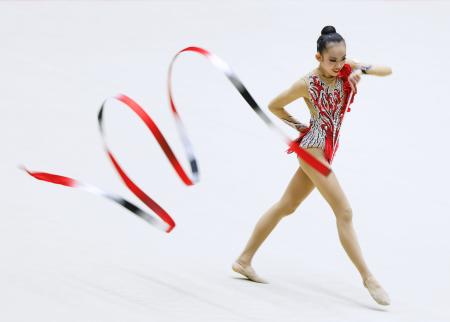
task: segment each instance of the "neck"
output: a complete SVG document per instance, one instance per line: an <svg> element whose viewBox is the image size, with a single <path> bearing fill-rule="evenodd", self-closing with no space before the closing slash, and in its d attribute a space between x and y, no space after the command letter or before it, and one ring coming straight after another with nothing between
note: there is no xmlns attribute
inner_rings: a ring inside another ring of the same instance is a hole
<svg viewBox="0 0 450 322"><path fill-rule="evenodd" d="M318 70L321 76L322 77L327 80L331 80L330 81L334 79L335 77L336 79L336 76L327 74L321 67L319 64Z"/></svg>

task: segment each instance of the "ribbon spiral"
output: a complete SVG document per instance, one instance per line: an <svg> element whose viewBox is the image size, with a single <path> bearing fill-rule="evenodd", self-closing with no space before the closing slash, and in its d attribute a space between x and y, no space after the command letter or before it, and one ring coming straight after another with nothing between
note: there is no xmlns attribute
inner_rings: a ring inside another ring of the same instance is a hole
<svg viewBox="0 0 450 322"><path fill-rule="evenodd" d="M22 167L28 174L39 180L84 190L101 196L117 203L155 227L168 233L175 227L175 222L172 218L164 209L142 190L129 178L108 147L105 132L103 128L103 116L107 102L111 99L118 100L136 113L145 124L157 141L164 153L183 183L189 186L199 182L199 171L193 148L181 119L178 113L173 99L172 84L172 71L175 60L182 52L193 52L203 55L217 68L222 71L257 115L264 121L266 125L280 135L293 151L301 158L326 177L332 170L322 163L292 140L277 127L262 110L236 75L224 61L212 53L200 47L188 47L181 50L173 58L168 69L168 89L169 103L175 120L176 126L190 166L190 176L186 173L161 132L153 120L138 103L126 95L120 94L105 100L102 104L98 113L98 123L105 150L115 169L128 189L148 207L157 217L118 195L104 191L92 185L81 182L72 178L44 172L35 172Z"/></svg>

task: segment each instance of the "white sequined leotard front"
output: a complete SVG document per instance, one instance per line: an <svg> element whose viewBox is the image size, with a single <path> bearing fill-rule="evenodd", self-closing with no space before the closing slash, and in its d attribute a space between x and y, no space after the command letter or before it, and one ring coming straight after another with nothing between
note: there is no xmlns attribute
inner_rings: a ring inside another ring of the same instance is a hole
<svg viewBox="0 0 450 322"><path fill-rule="evenodd" d="M336 138L337 130L339 129L344 109L343 104L343 99L344 94L343 87L343 80L338 77L334 86L329 85L322 80L317 74L311 72L303 77L307 84L310 97L304 99L309 108L311 116L310 121L310 130L305 134L300 143L301 148L316 147L324 150L327 133L333 135L333 142ZM319 108L319 103L322 108Z"/></svg>
<svg viewBox="0 0 450 322"><path fill-rule="evenodd" d="M349 64L345 64L337 76L334 85L328 85L314 70L302 77L306 83L308 91L308 97L304 97L305 102L309 108L311 116L309 126L304 129L299 129L300 135L293 143L304 149L314 147L319 148L323 150L325 159L331 164L335 154L339 146L339 138L340 128L346 111L350 111L349 105L353 102L354 96L357 92L355 86L353 89L349 81L349 76L352 72L352 68ZM288 154L294 152L293 145L287 151Z"/></svg>

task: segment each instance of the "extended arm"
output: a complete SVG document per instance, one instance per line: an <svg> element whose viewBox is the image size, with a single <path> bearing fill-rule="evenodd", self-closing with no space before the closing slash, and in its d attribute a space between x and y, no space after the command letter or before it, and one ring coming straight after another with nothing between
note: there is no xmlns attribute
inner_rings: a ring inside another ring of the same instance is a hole
<svg viewBox="0 0 450 322"><path fill-rule="evenodd" d="M355 60L347 59L346 61L352 68L354 70L360 69L361 71L365 71L365 74L373 75L378 76L386 76L392 74L392 70L390 67L386 66L378 65L374 65L360 62Z"/></svg>

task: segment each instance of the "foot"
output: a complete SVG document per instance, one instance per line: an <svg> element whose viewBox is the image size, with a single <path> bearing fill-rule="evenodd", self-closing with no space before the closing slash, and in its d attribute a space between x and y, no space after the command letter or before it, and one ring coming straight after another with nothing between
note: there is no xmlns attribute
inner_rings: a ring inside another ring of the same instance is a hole
<svg viewBox="0 0 450 322"><path fill-rule="evenodd" d="M370 276L364 280L363 281L364 286L368 289L369 292L372 297L378 304L383 305L389 305L390 303L390 299L388 294L387 293L381 286L373 276Z"/></svg>
<svg viewBox="0 0 450 322"><path fill-rule="evenodd" d="M243 275L249 279L249 280L260 283L268 283L266 280L258 276L254 270L250 265L241 264L239 261L235 261L232 266L233 271Z"/></svg>

